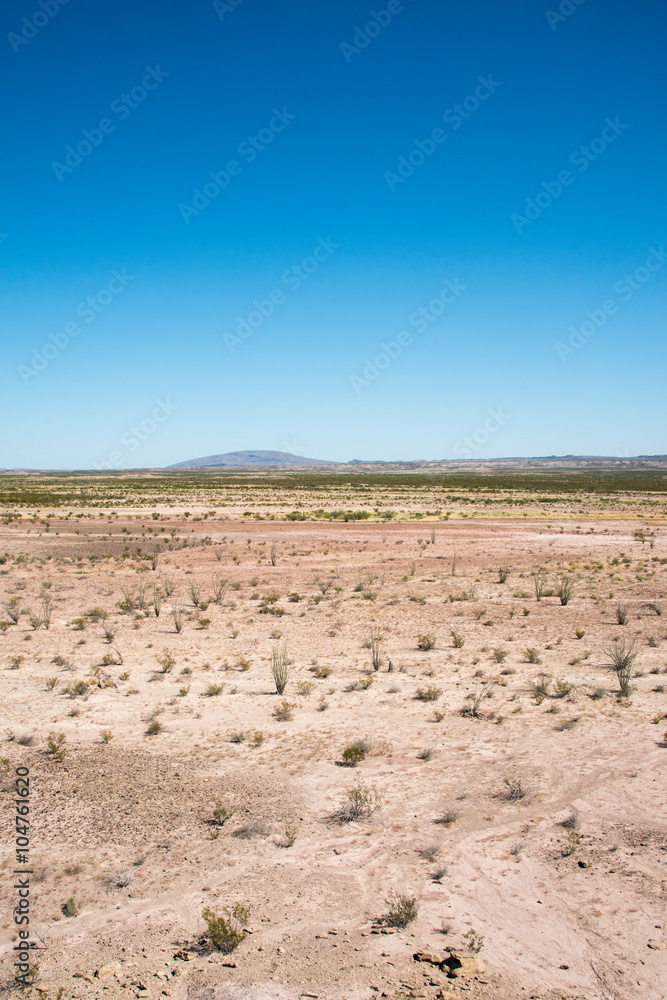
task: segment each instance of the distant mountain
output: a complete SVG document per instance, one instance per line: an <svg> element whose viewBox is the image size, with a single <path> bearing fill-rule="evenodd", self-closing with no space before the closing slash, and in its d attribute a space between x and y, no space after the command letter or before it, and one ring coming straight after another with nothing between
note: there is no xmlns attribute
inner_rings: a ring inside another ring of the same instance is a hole
<svg viewBox="0 0 667 1000"><path fill-rule="evenodd" d="M304 466L325 465L337 464L318 459L304 457L282 452L281 451L242 451L203 457L175 464L167 468L176 469L236 467Z"/></svg>
<svg viewBox="0 0 667 1000"><path fill-rule="evenodd" d="M486 459L446 459L387 461L353 459L347 462L334 462L275 451L258 450L254 451L241 451L203 457L175 464L166 468L177 470L231 468L331 467L332 471L348 469L358 471L388 471L495 472L501 470L581 470L664 469L667 464L667 455L624 457L568 455L563 456L513 457Z"/></svg>

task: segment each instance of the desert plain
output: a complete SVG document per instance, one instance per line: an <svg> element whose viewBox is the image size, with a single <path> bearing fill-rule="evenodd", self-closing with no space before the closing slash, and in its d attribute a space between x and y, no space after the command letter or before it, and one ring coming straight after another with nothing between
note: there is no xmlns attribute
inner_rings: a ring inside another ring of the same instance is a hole
<svg viewBox="0 0 667 1000"><path fill-rule="evenodd" d="M434 478L338 485L329 479L211 478L196 476L1 477L0 640L3 909L0 930L0 986L14 995L16 768L30 771L31 993L45 1000L133 998L188 1000L368 1000L381 997L577 1000L662 1000L667 994L667 510L664 479L593 490L585 481L551 486L441 484ZM227 932L216 936L211 919L223 916Z"/></svg>

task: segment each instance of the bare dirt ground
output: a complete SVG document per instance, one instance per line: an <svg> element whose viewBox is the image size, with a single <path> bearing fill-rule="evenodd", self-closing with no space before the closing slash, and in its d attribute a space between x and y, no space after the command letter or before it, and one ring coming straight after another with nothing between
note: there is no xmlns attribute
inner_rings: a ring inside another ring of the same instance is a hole
<svg viewBox="0 0 667 1000"><path fill-rule="evenodd" d="M37 982L49 998L133 997L205 1000L367 1000L371 997L659 999L667 997L667 763L666 632L667 535L656 525L650 543L634 537L637 521L502 519L375 523L197 522L165 508L158 515L50 519L49 532L22 517L0 527L0 682L2 686L3 844L2 983L12 992L15 767L31 768L32 913ZM204 906L217 913L239 901L251 907L244 940L228 955L205 941ZM623 699L605 650L619 635L637 643L631 695ZM471 942L482 946L468 976L449 978L446 966L413 960L416 952L468 954ZM418 916L403 928L386 925L391 893L414 898ZM349 823L340 814L348 788L367 790L375 810ZM275 694L271 654L285 646L292 665L285 693ZM365 740L368 752L354 767L341 766L344 748ZM552 591L566 575L575 593L565 606ZM537 602L534 574L544 567L546 594ZM378 670L373 670L371 637L380 637ZM618 605L627 605L627 623L617 622ZM216 824L216 804L232 815ZM274 715L284 700L288 719Z"/></svg>

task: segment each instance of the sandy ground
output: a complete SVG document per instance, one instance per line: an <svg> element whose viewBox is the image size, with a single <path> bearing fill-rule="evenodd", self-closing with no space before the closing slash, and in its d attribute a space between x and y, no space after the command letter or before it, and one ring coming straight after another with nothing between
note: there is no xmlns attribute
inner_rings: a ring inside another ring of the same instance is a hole
<svg viewBox="0 0 667 1000"><path fill-rule="evenodd" d="M667 535L658 527L653 549L633 538L636 522L453 521L434 524L192 523L171 512L168 519L52 521L48 534L18 521L0 528L0 619L11 621L4 607L29 609L1 633L4 906L0 939L2 983L12 990L14 769L29 765L32 779L32 916L38 981L50 998L132 997L207 1000L363 1000L379 996L658 1000L667 996L666 618L644 604L666 610ZM204 906L218 913L238 900L249 905L248 934L233 954L212 951L202 939ZM623 700L602 648L619 635L638 641L632 695ZM467 953L471 929L482 946L473 975L448 979L445 967L413 960L415 952ZM360 783L377 796L376 811L351 823L337 819L347 789ZM532 574L543 565L551 588L565 572L576 582L567 607L553 594L536 601ZM403 929L382 923L391 892L415 898L418 916ZM275 694L270 656L285 643L292 666L284 696ZM341 767L344 747L362 738L370 749L356 768ZM381 668L374 672L368 642L373 632L381 634ZM492 678L476 718L462 714L468 695L482 694ZM51 732L65 735L62 761L47 751ZM141 606L140 584L147 607L122 610L123 588ZM50 604L49 629L29 622L44 606ZM284 699L293 707L291 719L280 721L273 713ZM213 822L216 802L233 813L220 827ZM219 575L228 579L219 603L211 602ZM183 606L183 631L176 632L172 607ZM154 586L164 595L158 618L151 604ZM167 648L175 663L166 673L157 662ZM615 620L618 602L629 605L626 625ZM419 636L434 635L435 648L419 650ZM156 568L144 557L160 544ZM207 608L194 607L191 583ZM76 916L62 913L74 896ZM418 699L431 686L436 701ZM541 673L547 693L535 696Z"/></svg>

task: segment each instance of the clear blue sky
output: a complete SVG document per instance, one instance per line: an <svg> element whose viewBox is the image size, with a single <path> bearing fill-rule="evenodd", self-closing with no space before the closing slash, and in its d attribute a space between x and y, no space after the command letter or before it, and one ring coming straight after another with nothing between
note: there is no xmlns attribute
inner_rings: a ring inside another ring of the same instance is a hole
<svg viewBox="0 0 667 1000"><path fill-rule="evenodd" d="M326 0L193 0L188 1L5 0L0 41L4 124L0 221L2 467L158 466L206 454L250 448L286 450L334 460L484 457L515 455L665 453L665 304L667 244L664 52L667 33L665 0L583 0L546 1Z"/></svg>

